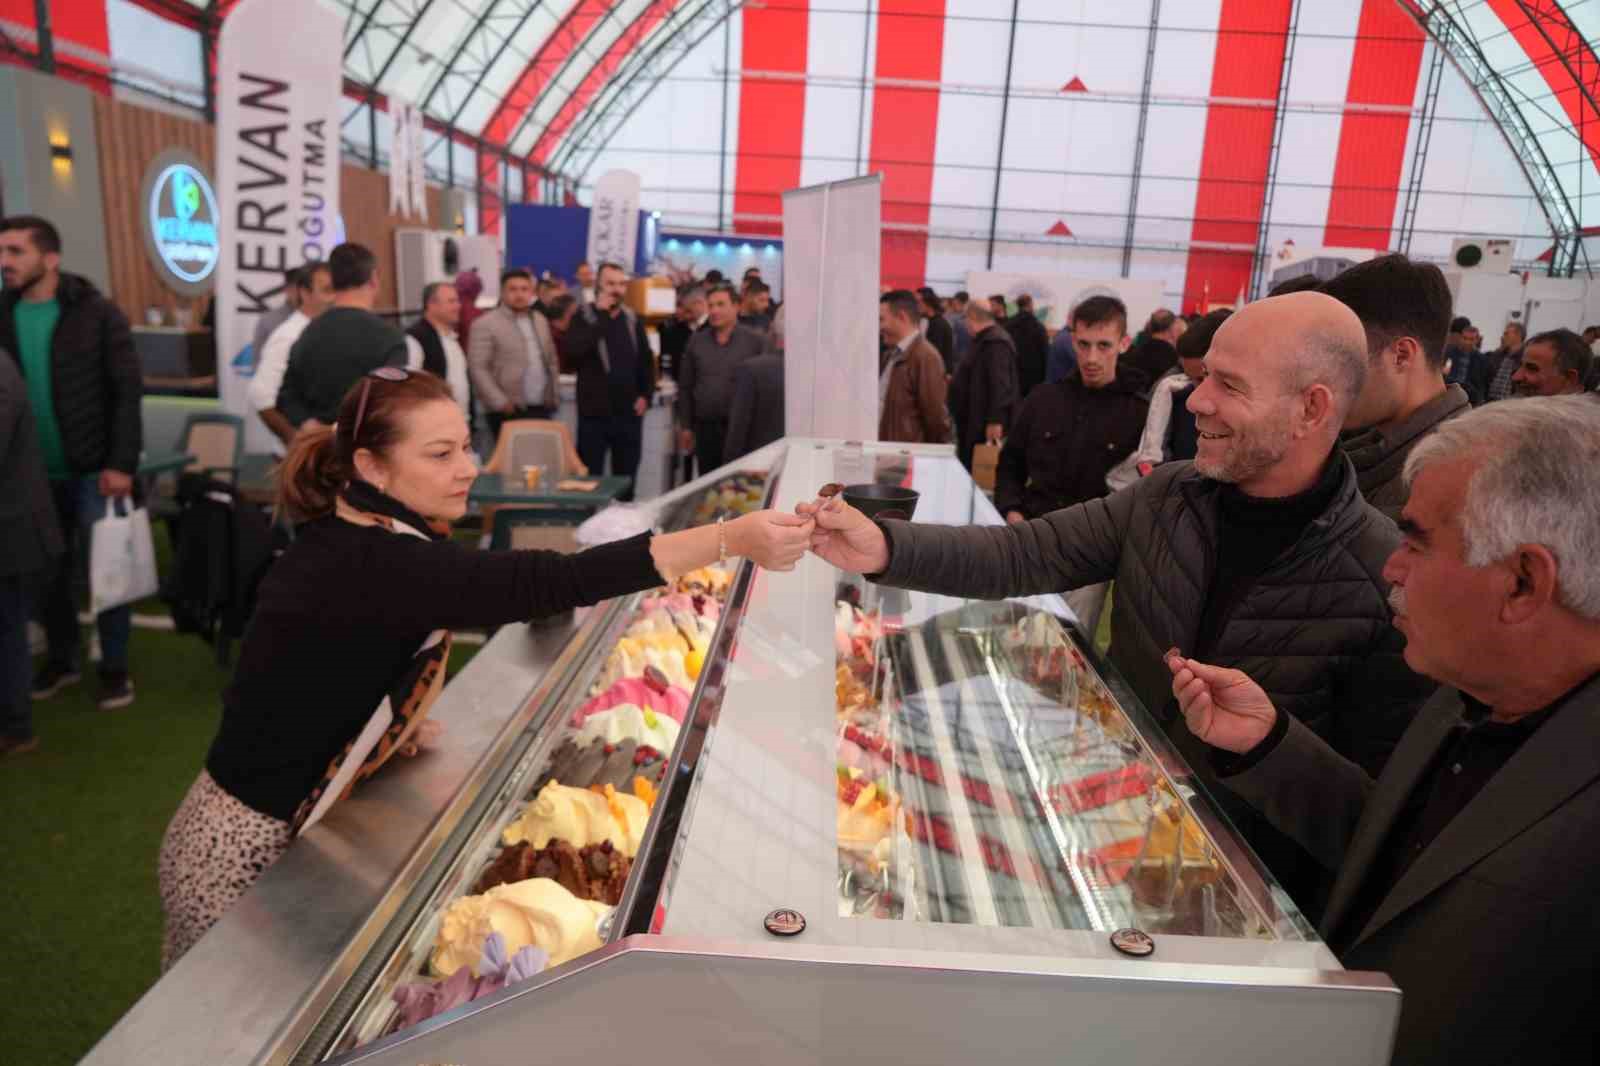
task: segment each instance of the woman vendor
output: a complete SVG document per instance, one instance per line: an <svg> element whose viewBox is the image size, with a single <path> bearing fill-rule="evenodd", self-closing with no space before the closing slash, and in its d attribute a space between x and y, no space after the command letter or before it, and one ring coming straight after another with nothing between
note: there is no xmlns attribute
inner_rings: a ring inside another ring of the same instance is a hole
<svg viewBox="0 0 1600 1066"><path fill-rule="evenodd" d="M477 469L465 416L443 380L426 373L384 367L362 378L343 399L335 426L306 431L296 439L280 473L279 505L297 524L296 540L266 574L206 764L168 826L160 853L159 881L165 919L162 969L170 968L289 846L296 830L380 705L389 700L395 717L366 766L393 752L414 753L427 706L441 688L451 629L509 624L661 585L728 555L745 556L772 570L791 569L805 552L813 526L811 520L768 510L683 532L640 536L570 555L541 551L478 551L452 541L448 524L464 515Z"/></svg>

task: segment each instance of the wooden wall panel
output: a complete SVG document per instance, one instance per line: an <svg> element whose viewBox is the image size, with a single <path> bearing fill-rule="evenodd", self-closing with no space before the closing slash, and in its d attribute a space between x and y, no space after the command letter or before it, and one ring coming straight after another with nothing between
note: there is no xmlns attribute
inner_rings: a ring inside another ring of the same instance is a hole
<svg viewBox="0 0 1600 1066"><path fill-rule="evenodd" d="M96 94L94 100L97 136L101 155L101 173L112 297L133 322L143 322L147 306L156 305L170 317L180 308L190 308L194 323L199 321L205 303L178 296L161 283L145 252L139 219L141 187L145 171L157 155L170 148L182 148L196 154L214 174L215 133L210 124ZM395 284L395 229L424 226L420 218L390 215L387 174L347 164L341 172L341 205L347 240L366 244L378 257L380 273L379 310L413 309L415 295L397 304ZM427 189L430 222L437 227L443 211L443 190L431 186Z"/></svg>
<svg viewBox="0 0 1600 1066"><path fill-rule="evenodd" d="M148 306L157 305L170 317L180 308L189 308L197 323L204 303L176 295L161 283L147 256L141 229L139 202L144 175L151 162L163 151L177 147L191 152L212 169L214 138L210 125L95 93L94 103L105 220L105 235L112 297L134 323L142 323Z"/></svg>

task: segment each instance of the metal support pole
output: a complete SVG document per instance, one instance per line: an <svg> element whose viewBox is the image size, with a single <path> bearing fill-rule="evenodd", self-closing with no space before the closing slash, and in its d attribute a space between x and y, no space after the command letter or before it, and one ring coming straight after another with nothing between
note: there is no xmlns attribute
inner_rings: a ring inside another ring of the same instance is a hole
<svg viewBox="0 0 1600 1066"><path fill-rule="evenodd" d="M871 83L870 76L871 44L873 37L873 7L872 0L868 0L865 12L863 35L862 68L862 81L858 104L858 123L854 175L864 174L863 165L867 87Z"/></svg>
<svg viewBox="0 0 1600 1066"><path fill-rule="evenodd" d="M1140 99L1140 107L1130 187L1128 211L1121 265L1121 276L1126 279L1130 275L1143 161L1146 139L1161 0L1152 0L1147 45Z"/></svg>
<svg viewBox="0 0 1600 1066"><path fill-rule="evenodd" d="M370 167L374 170L378 170L378 145L375 97L369 92L366 101L368 116L369 147Z"/></svg>
<svg viewBox="0 0 1600 1066"><path fill-rule="evenodd" d="M1426 162L1446 57L1446 51L1443 40L1435 40L1432 44L1432 61L1429 67L1423 103L1416 133L1413 157L1403 202L1397 245L1402 254L1409 254L1425 171ZM1449 22L1441 26L1440 33L1446 35L1451 32Z"/></svg>
<svg viewBox="0 0 1600 1066"><path fill-rule="evenodd" d="M448 186L454 189L455 183L454 146L454 128L447 126L444 134L446 150L446 173Z"/></svg>
<svg viewBox="0 0 1600 1066"><path fill-rule="evenodd" d="M46 73L54 73L56 67L54 53L49 0L34 0L36 24L37 57L36 61L39 69Z"/></svg>
<svg viewBox="0 0 1600 1066"><path fill-rule="evenodd" d="M725 231L725 205L726 191L729 90L728 83L731 60L731 29L725 20L723 26L723 62L722 66L721 133L719 156L717 213L719 233Z"/></svg>
<svg viewBox="0 0 1600 1066"><path fill-rule="evenodd" d="M986 254L986 269L993 269L999 203L1002 181L1009 108L1009 102L1020 0L1013 0L1010 23L1005 78L1003 88L990 217Z"/></svg>
<svg viewBox="0 0 1600 1066"><path fill-rule="evenodd" d="M1286 114L1285 107L1291 81L1298 20L1302 0L1293 0L1286 35L1285 46L1275 110L1273 131L1256 244L1251 267L1251 279L1246 298L1254 298L1260 289L1267 259L1267 244L1273 198Z"/></svg>
<svg viewBox="0 0 1600 1066"><path fill-rule="evenodd" d="M214 54L218 25L216 13L216 0L209 0L200 17L199 39L203 93L203 115L208 124L216 121L216 99L212 60Z"/></svg>

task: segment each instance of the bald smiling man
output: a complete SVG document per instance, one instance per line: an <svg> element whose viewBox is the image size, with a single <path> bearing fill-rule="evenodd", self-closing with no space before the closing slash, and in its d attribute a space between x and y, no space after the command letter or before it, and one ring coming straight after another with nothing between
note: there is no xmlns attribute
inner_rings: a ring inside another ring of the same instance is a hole
<svg viewBox="0 0 1600 1066"><path fill-rule="evenodd" d="M1395 525L1362 500L1352 465L1334 446L1346 413L1362 390L1367 362L1366 332L1353 312L1330 296L1306 291L1250 303L1218 329L1206 359L1207 376L1187 401L1201 435L1195 462L1170 462L1123 491L1012 526L954 527L868 519L837 498L799 508L817 516L814 552L841 569L867 574L879 584L954 596L991 599L1060 592L1115 579L1110 656L1201 777L1213 781L1211 753L1184 728L1171 695L1166 650L1248 673L1282 709L1350 760L1376 775L1434 685L1405 666L1403 638L1392 628L1382 567L1401 537ZM1315 918L1332 878L1311 856L1225 789L1212 793L1299 905Z"/></svg>

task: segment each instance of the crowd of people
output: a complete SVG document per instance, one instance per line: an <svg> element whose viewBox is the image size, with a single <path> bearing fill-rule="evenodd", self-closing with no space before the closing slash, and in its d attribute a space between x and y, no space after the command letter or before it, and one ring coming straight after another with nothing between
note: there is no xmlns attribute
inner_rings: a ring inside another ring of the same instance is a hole
<svg viewBox="0 0 1600 1066"><path fill-rule="evenodd" d="M1053 336L1030 299L892 289L879 297L879 438L950 446L970 470L992 455L997 526L952 527L865 518L839 498L569 555L468 550L449 538L476 472L473 412L495 433L509 420L554 418L559 374L576 375L579 455L589 468L634 476L659 374L675 379L674 444L705 473L784 435L785 313L756 269L734 286L716 272L682 290L655 352L618 264L579 265L572 281L507 269L494 307L480 312L476 274L419 293L420 316L403 331L377 313L378 262L353 242L284 276L284 303L260 320L250 401L280 442L279 509L297 524L294 544L268 572L208 759L169 828L159 862L170 966L286 847L324 773L385 696L420 721L450 628L503 623L651 586L731 553L784 569L806 551L884 584L977 599L1062 592L1091 631L1114 581L1110 657L1242 835L1347 966L1390 973L1405 993L1398 1061L1528 1061L1593 1047L1593 953L1568 951L1571 929L1591 928L1586 833L1600 826L1600 403L1594 395L1600 328L1534 333L1512 320L1490 353L1436 266L1385 254L1323 281L1301 278L1242 308L1187 316L1157 309L1133 337L1125 304L1111 295L1083 299ZM46 219L0 219L0 545L0 753L35 749L30 706L81 680L82 648L74 570L94 521L136 491L142 383L125 316L84 278L62 271L60 235ZM127 606L98 614L100 707L131 704ZM310 701L305 687L331 646L344 648L344 669ZM41 620L49 650L34 674L26 628Z"/></svg>

